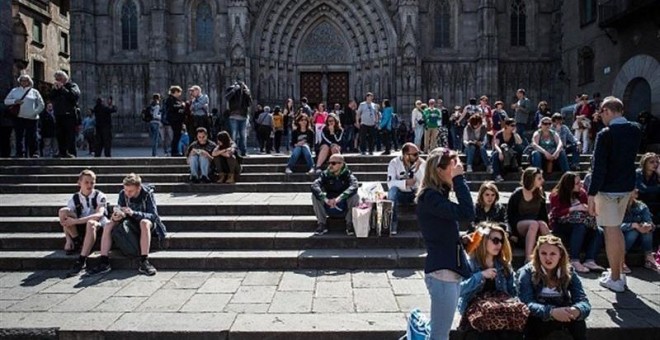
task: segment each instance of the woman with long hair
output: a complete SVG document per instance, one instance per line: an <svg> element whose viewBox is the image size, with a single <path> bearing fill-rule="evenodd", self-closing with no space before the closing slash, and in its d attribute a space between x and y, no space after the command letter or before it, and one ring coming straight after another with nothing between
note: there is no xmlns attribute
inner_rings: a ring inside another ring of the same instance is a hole
<svg viewBox="0 0 660 340"><path fill-rule="evenodd" d="M431 298L431 338L435 340L447 340L458 300L459 284L463 278L469 277L471 273L465 252L459 236L459 222L472 220L474 216L474 206L468 185L465 179L463 166L455 152L445 148L436 148L431 151L425 166L425 173L416 197L416 211L417 221L423 236L427 251L425 263L425 282ZM449 193L453 190L459 203L450 202Z"/></svg>
<svg viewBox="0 0 660 340"><path fill-rule="evenodd" d="M297 163L300 157L304 157L309 174L314 173L314 165L311 151L314 144L314 133L310 125L310 119L306 114L302 113L295 118L295 127L292 133L292 143L291 141L292 152L285 170L285 174L291 174L294 167Z"/></svg>
<svg viewBox="0 0 660 340"><path fill-rule="evenodd" d="M525 335L525 339L541 339L557 331L567 332L576 340L586 340L586 319L590 313L591 306L585 293L578 275L571 271L568 253L560 238L552 235L547 235L539 238L532 255L531 262L519 270L518 279L519 297L528 307L530 311Z"/></svg>
<svg viewBox="0 0 660 340"><path fill-rule="evenodd" d="M213 161L215 168L219 173L217 183L221 183L234 184L241 171L241 167L237 155L237 146L232 140L228 132L226 131L222 131L217 134L217 143L216 148L212 151Z"/></svg>
<svg viewBox="0 0 660 340"><path fill-rule="evenodd" d="M549 117L543 117L539 125L539 129L533 134L531 146L534 150L531 155L531 162L534 167L541 168L545 165L547 165L548 172L551 172L554 162L558 161L562 173L570 170L568 159L564 150L563 151L564 146L559 135L550 128L552 124L552 119Z"/></svg>
<svg viewBox="0 0 660 340"><path fill-rule="evenodd" d="M660 204L660 170L659 163L660 159L656 153L648 152L643 155L640 159L640 166L636 171L636 187L639 191L639 199L649 205L652 211L657 211Z"/></svg>
<svg viewBox="0 0 660 340"><path fill-rule="evenodd" d="M314 123L316 140L315 144L321 143L321 139L322 131L326 125L326 120L328 116L328 112L325 109L325 103L318 103L317 108L312 117L312 122Z"/></svg>
<svg viewBox="0 0 660 340"><path fill-rule="evenodd" d="M282 111L284 119L284 137L285 137L284 141L286 148L287 152L290 151L291 137L292 127L295 123L295 111L294 102L292 98L288 98L282 107Z"/></svg>
<svg viewBox="0 0 660 340"><path fill-rule="evenodd" d="M471 225L468 229L468 233L475 230L476 226L482 222L495 222L502 226L509 235L511 233L506 210L504 206L499 203L499 191L494 181L486 181L480 186L475 207L475 217Z"/></svg>
<svg viewBox="0 0 660 340"><path fill-rule="evenodd" d="M542 169L533 167L529 167L523 171L521 182L521 186L514 191L510 197L507 209L508 216L513 235L521 239L525 237L525 261L529 261L531 253L538 235L547 235L550 231L548 224L548 216L543 188L544 181Z"/></svg>
<svg viewBox="0 0 660 340"><path fill-rule="evenodd" d="M660 273L660 264L657 263L653 252L653 236L656 226L653 222L651 213L647 205L638 199L638 190L634 190L628 205L621 228L624 235L626 253L628 253L636 243L639 243L641 248L645 255L644 267L655 272ZM628 266L624 262L622 272L628 275L631 271Z"/></svg>
<svg viewBox="0 0 660 340"><path fill-rule="evenodd" d="M603 237L603 229L595 224L595 219L588 214L587 195L580 178L576 173L566 172L562 176L550 195L551 217L553 233L565 240L568 245L571 265L578 273L586 273L591 270L601 272L606 270L595 263L595 257L602 247ZM580 254L584 244L585 258L584 264L580 263Z"/></svg>
<svg viewBox="0 0 660 340"><path fill-rule="evenodd" d="M339 118L334 114L329 114L325 121L325 126L321 131L321 136L317 158L316 170L317 174L321 172L321 167L330 156L341 152L341 146L343 135L343 131Z"/></svg>

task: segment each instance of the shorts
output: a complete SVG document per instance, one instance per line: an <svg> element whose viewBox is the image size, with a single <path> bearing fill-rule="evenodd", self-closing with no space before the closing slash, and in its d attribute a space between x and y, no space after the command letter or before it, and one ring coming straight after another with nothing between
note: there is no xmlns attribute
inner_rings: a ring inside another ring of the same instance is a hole
<svg viewBox="0 0 660 340"><path fill-rule="evenodd" d="M604 227L615 227L619 228L622 223L632 192L623 194L604 193L600 192L594 198L596 208L596 220L598 225Z"/></svg>

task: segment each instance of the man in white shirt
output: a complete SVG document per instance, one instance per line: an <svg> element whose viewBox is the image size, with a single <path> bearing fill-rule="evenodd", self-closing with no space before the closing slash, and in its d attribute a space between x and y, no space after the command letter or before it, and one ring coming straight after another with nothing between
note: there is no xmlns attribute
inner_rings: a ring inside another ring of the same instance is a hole
<svg viewBox="0 0 660 340"><path fill-rule="evenodd" d="M391 235L396 235L398 231L398 204L412 204L417 190L424 176L425 166L425 161L418 156L420 152L417 146L412 143L405 143L402 148L402 155L396 157L389 162L387 183L388 187L388 199L393 202L393 209L391 231Z"/></svg>

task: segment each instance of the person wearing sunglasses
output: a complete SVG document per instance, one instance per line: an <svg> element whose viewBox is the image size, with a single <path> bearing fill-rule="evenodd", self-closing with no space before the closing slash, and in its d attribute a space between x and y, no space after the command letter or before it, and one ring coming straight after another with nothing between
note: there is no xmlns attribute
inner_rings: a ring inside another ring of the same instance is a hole
<svg viewBox="0 0 660 340"><path fill-rule="evenodd" d="M531 145L534 150L531 155L532 159L531 162L532 166L543 169L544 162L547 167L544 167L548 173L552 172L553 166L555 161L558 161L562 172L565 172L570 170L567 157L564 149L564 145L559 135L550 128L552 123L551 117L543 117L539 126L539 130L536 131L533 136Z"/></svg>
<svg viewBox="0 0 660 340"><path fill-rule="evenodd" d="M477 297L506 295L511 298L518 296L515 286L514 271L511 263L512 259L512 251L505 231L499 224L490 222L482 222L477 227L476 231L472 234L470 247L469 262L472 275L460 282L460 295L457 308L462 317L459 328L470 332L475 331L468 319L466 313L470 305ZM489 336L500 336L509 339L522 338L522 333L516 332L503 324L500 330L484 332L477 332L480 339ZM527 318L521 309L521 318Z"/></svg>
<svg viewBox="0 0 660 340"><path fill-rule="evenodd" d="M425 161L418 156L420 152L416 145L410 142L403 145L402 150L402 155L394 158L388 163L388 175L387 179L388 191L388 199L393 202L393 208L391 230L391 235L396 235L398 228L398 204L413 204L415 193L419 187L424 176Z"/></svg>
<svg viewBox="0 0 660 340"><path fill-rule="evenodd" d="M564 145L564 150L568 158L568 154L571 154L570 164L570 168L575 171L579 171L580 169L579 162L580 164L580 141L575 139L569 128L563 122L563 116L558 112L553 114L551 118L552 122L551 129L559 135L563 145Z"/></svg>
<svg viewBox="0 0 660 340"><path fill-rule="evenodd" d="M321 131L321 135L318 154L317 156L316 173L320 173L322 166L328 158L328 156L340 153L341 149L343 134L343 130L339 118L334 114L329 114L326 119L325 126Z"/></svg>
<svg viewBox="0 0 660 340"><path fill-rule="evenodd" d="M332 154L328 163L328 168L311 184L313 207L318 223L315 235L322 235L328 232L326 220L328 216L341 217L345 217L346 225L346 232L349 236L354 235L354 230L352 222L352 208L359 204L359 198L357 194L358 186L358 180L348 168L342 155L338 154Z"/></svg>
<svg viewBox="0 0 660 340"><path fill-rule="evenodd" d="M544 339L552 336L556 332L569 333L576 340L586 340L586 324L585 320L590 314L591 306L578 275L572 271L569 262L569 255L560 238L552 235L546 235L539 238L533 251L531 262L526 265L519 270L517 284L521 301L527 304L530 312L526 328L525 339Z"/></svg>
<svg viewBox="0 0 660 340"><path fill-rule="evenodd" d="M498 182L504 181L503 175L510 171L518 172L522 162L522 156L524 149L524 143L522 138L516 131L516 121L512 118L505 118L503 122L503 128L495 134L493 141L492 168L495 181Z"/></svg>
<svg viewBox="0 0 660 340"><path fill-rule="evenodd" d="M468 185L464 176L463 166L455 152L445 148L437 148L432 150L426 162L423 179L416 197L417 208L416 209L417 223L422 233L427 251L425 262L425 282L431 298L431 339L449 339L449 333L458 301L459 285L462 279L471 276L471 272L459 234L459 223L472 220L474 216L474 206ZM453 190L459 203L450 202L449 193Z"/></svg>

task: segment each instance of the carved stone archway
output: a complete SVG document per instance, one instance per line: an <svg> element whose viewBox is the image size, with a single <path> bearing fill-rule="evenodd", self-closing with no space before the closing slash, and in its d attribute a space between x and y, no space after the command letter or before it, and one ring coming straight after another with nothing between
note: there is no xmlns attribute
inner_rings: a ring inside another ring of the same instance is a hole
<svg viewBox="0 0 660 340"><path fill-rule="evenodd" d="M660 110L660 63L653 57L649 55L638 55L631 58L623 65L614 82L612 90L612 94L617 97L623 99L626 94L626 89L631 82L637 78L641 78L647 81L651 89L651 112L657 115Z"/></svg>

